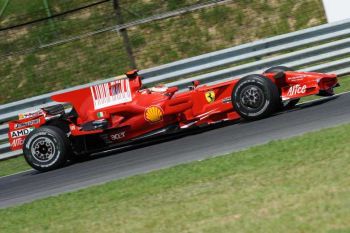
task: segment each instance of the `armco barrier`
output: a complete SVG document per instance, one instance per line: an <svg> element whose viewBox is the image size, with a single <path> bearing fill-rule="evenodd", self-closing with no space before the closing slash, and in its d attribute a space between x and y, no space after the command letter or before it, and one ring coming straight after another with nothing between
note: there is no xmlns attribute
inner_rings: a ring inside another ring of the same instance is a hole
<svg viewBox="0 0 350 233"><path fill-rule="evenodd" d="M169 86L178 86L184 90L193 80L199 80L203 83L211 84L236 77L241 77L249 73L260 72L269 67L277 65L284 65L297 68L302 67L303 70L308 71L330 72L342 75L350 73L350 58L346 57L350 52L350 20L346 20L335 23L323 25L258 41L182 60L140 71L144 79L143 84L153 84L159 82L167 82ZM6 122L16 117L19 112L25 112L52 104L50 97L51 95L77 89L99 83L105 82L115 78L111 78L47 94L34 97L0 106L0 123ZM0 160L20 155L22 152L10 152L7 140L7 125L4 124L0 126ZM240 63L252 58L257 60L228 68L219 68L225 65ZM179 79L184 75L191 78ZM216 71L206 72L210 69L216 69ZM194 75L197 73L203 73L200 75ZM262 58L265 56L269 56L269 58ZM170 81L178 79L178 81Z"/></svg>
<svg viewBox="0 0 350 233"><path fill-rule="evenodd" d="M182 60L141 71L140 73L144 78L144 84L150 84L168 80L213 68L228 64L245 60L251 58L258 58L262 56L285 51L290 49L308 45L315 42L320 42L350 35L350 20L329 24L323 25L295 32L266 39L206 54ZM16 113L19 111L51 102L49 97L54 93L59 93L71 90L75 90L92 84L91 83L60 91L34 97L0 106L0 121L6 121L15 116L8 113ZM110 79L94 82L94 84L101 83Z"/></svg>

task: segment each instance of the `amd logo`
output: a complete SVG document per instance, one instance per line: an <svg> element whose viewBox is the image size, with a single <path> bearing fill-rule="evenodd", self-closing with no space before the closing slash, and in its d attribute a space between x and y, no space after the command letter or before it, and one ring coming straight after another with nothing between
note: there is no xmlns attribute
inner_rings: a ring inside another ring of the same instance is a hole
<svg viewBox="0 0 350 233"><path fill-rule="evenodd" d="M21 137L26 136L32 131L36 128L34 127L30 127L32 128L27 128L19 130L13 131L9 134L11 134L11 138L17 138Z"/></svg>
<svg viewBox="0 0 350 233"><path fill-rule="evenodd" d="M296 85L295 85L289 88L287 95L290 96L292 96L298 94L304 94L306 91L307 86L305 85L302 86L298 84Z"/></svg>

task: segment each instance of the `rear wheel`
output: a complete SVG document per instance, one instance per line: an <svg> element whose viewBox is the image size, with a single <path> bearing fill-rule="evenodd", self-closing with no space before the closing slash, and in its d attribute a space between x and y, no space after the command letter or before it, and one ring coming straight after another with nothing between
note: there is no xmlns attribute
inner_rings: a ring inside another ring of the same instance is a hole
<svg viewBox="0 0 350 233"><path fill-rule="evenodd" d="M32 131L27 137L24 142L23 152L26 162L35 169L41 171L47 171L52 170L58 168L62 166L66 163L69 156L70 150L70 145L67 137L65 133L60 128L53 126L43 126L39 128Z"/></svg>
<svg viewBox="0 0 350 233"><path fill-rule="evenodd" d="M232 95L233 106L236 112L242 117L249 120L255 120L263 118L268 116L272 114L276 109L278 105L279 101L279 93L277 88L275 84L269 79L261 75L249 75L241 79L235 86L233 90Z"/></svg>

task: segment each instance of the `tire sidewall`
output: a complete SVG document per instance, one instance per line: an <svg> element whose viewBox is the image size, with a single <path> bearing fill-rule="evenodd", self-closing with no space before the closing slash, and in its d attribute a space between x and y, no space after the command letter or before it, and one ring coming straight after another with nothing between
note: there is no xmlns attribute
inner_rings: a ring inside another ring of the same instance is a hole
<svg viewBox="0 0 350 233"><path fill-rule="evenodd" d="M24 156L26 161L34 168L40 171L46 171L54 169L60 167L65 161L67 151L66 144L59 132L57 132L60 128L49 126L44 126L44 127L33 130L27 137L24 142L23 151ZM51 141L54 145L54 152L52 158L46 161L41 160L32 154L33 146L40 140L47 140Z"/></svg>

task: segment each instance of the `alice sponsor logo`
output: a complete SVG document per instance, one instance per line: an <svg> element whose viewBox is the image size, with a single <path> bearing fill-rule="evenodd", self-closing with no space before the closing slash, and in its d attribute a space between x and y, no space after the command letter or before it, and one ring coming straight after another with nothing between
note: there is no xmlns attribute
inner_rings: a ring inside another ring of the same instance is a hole
<svg viewBox="0 0 350 233"><path fill-rule="evenodd" d="M15 147L22 146L24 142L24 138L16 138L18 139L14 139L11 144L11 147Z"/></svg>
<svg viewBox="0 0 350 233"><path fill-rule="evenodd" d="M298 94L304 94L306 91L307 86L305 85L302 86L298 84L296 85L295 85L289 88L287 95L290 96L292 96Z"/></svg>
<svg viewBox="0 0 350 233"><path fill-rule="evenodd" d="M112 134L110 136L110 140L115 141L123 139L125 137L125 133L127 132L123 131L118 133Z"/></svg>
<svg viewBox="0 0 350 233"><path fill-rule="evenodd" d="M30 127L32 128L27 128L19 130L13 131L11 133L11 138L17 138L21 137L26 136L32 131L36 128L34 127Z"/></svg>

